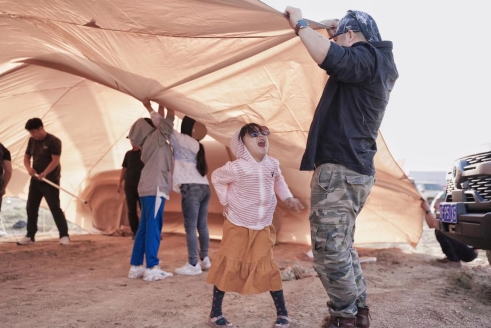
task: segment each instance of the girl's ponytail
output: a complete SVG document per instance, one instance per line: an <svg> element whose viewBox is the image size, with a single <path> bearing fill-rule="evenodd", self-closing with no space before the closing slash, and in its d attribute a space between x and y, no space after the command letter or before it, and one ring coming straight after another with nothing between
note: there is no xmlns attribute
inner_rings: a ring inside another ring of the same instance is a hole
<svg viewBox="0 0 491 328"><path fill-rule="evenodd" d="M200 142L199 145L199 150L197 154L197 163L196 167L198 171L203 177L207 175L208 169L205 156L205 151L203 146Z"/></svg>

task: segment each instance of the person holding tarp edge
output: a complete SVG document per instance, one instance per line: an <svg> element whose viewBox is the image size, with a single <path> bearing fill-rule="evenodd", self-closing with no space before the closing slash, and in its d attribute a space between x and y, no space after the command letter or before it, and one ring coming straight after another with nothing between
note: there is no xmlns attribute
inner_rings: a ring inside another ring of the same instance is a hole
<svg viewBox="0 0 491 328"><path fill-rule="evenodd" d="M174 130L170 137L170 142L173 149L174 161L174 167L172 180L173 190L181 194L182 211L188 251L188 260L185 265L175 270L176 274L187 275L197 275L210 268L211 262L208 256L209 244L209 231L207 221L209 201L211 196L211 192L207 176L208 168L206 160L204 146L199 142L206 134L206 127L202 124L187 116L182 119L181 132Z"/></svg>
<svg viewBox="0 0 491 328"><path fill-rule="evenodd" d="M142 278L146 281L156 281L161 280L174 275L163 270L159 267L160 262L158 255L164 218L163 213L166 200L170 199L173 160L171 147L169 143L170 136L173 131L174 111L167 108L167 114L164 119L164 105L159 105L158 112L153 111L150 100L144 99L142 103L149 113L151 118L140 118L130 127L129 136L131 144L141 149L141 159L144 164L140 177L138 185L141 207L141 217L134 243L130 262L131 266L128 275L131 279ZM146 263L146 267L142 264Z"/></svg>
<svg viewBox="0 0 491 328"><path fill-rule="evenodd" d="M35 235L37 231L37 223L40 204L43 197L44 197L50 209L59 232L60 240L60 244L65 245L69 245L68 225L64 214L60 206L59 189L42 180L47 180L57 185L60 185L61 170L60 161L61 151L62 145L61 140L45 131L41 118L32 118L27 121L24 128L29 132L30 136L24 158L24 164L28 172L31 177L27 202L27 234L17 243L20 245L27 245L35 243Z"/></svg>
<svg viewBox="0 0 491 328"><path fill-rule="evenodd" d="M335 19L322 22L332 28L328 30L329 39L310 28L300 9L287 6L284 14L313 59L330 76L313 117L309 132L306 149L301 162L300 171L314 170L311 185L311 197L310 222L314 267L330 299L327 303L331 317L322 327L370 327L366 296L366 282L363 276L357 252L353 247L356 220L373 186L375 170L373 158L377 150L376 143L379 128L393 87L398 75L392 52L392 42L383 41L373 18L365 12L351 10L339 21Z"/></svg>
<svg viewBox="0 0 491 328"><path fill-rule="evenodd" d="M446 256L442 259L437 259L436 263L441 266L446 267L457 268L461 267L461 262L470 262L476 259L478 255L478 253L476 249L461 242L453 239L447 236L439 230L439 219L431 212L430 205L422 197L421 202L421 207L424 211L424 218L429 228L435 229L435 236L440 245L442 251ZM440 197L435 203L435 212L439 208L439 204L445 199Z"/></svg>

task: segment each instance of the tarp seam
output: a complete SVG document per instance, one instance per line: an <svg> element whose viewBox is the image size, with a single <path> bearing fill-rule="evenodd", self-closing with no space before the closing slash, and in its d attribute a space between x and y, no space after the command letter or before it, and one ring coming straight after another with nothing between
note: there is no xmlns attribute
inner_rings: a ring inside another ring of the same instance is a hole
<svg viewBox="0 0 491 328"><path fill-rule="evenodd" d="M192 36L192 37L180 35L172 35L160 33L153 33L143 32L129 31L91 26L58 20L52 19L43 18L34 16L22 16L8 13L0 12L0 16L6 16L11 18L24 20L29 21L36 20L41 21L47 23L54 23L71 25L76 26L82 28L86 28L95 29L103 31L123 33L139 35L156 36L174 38L197 39L255 39L268 38L286 35L289 34L293 34L293 30L285 28L285 33L277 34L273 35L251 36L247 36L243 35L239 36L228 36L224 35L210 36Z"/></svg>

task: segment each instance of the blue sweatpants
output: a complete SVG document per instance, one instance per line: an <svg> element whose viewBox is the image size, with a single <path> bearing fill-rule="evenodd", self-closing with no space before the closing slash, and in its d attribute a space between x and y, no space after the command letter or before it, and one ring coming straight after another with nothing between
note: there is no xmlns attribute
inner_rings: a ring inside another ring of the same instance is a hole
<svg viewBox="0 0 491 328"><path fill-rule="evenodd" d="M141 217L134 243L130 264L136 266L142 265L144 261L144 256L146 259L146 264L147 268L151 268L159 264L158 253L163 223L163 211L165 203L165 197L149 196L140 197L141 205Z"/></svg>

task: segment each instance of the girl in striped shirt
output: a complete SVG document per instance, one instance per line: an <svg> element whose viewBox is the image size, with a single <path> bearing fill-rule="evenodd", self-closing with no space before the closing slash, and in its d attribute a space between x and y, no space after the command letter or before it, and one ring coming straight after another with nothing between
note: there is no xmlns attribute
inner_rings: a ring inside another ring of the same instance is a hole
<svg viewBox="0 0 491 328"><path fill-rule="evenodd" d="M211 267L206 281L214 285L213 303L208 324L212 327L235 327L222 316L222 303L225 292L235 292L243 294L256 294L269 291L274 301L277 313L277 318L273 327L289 327L290 323L284 300L280 272L273 258L273 249L276 239L276 231L272 224L273 214L277 203L276 195L290 207L298 211L304 208L301 202L293 197L283 177L277 160L267 155L269 145L268 140L269 128L253 123L244 126L233 135L231 142L231 148L237 159L212 172L212 181L221 204L225 207L224 214L226 218L223 227L223 235L220 248Z"/></svg>

